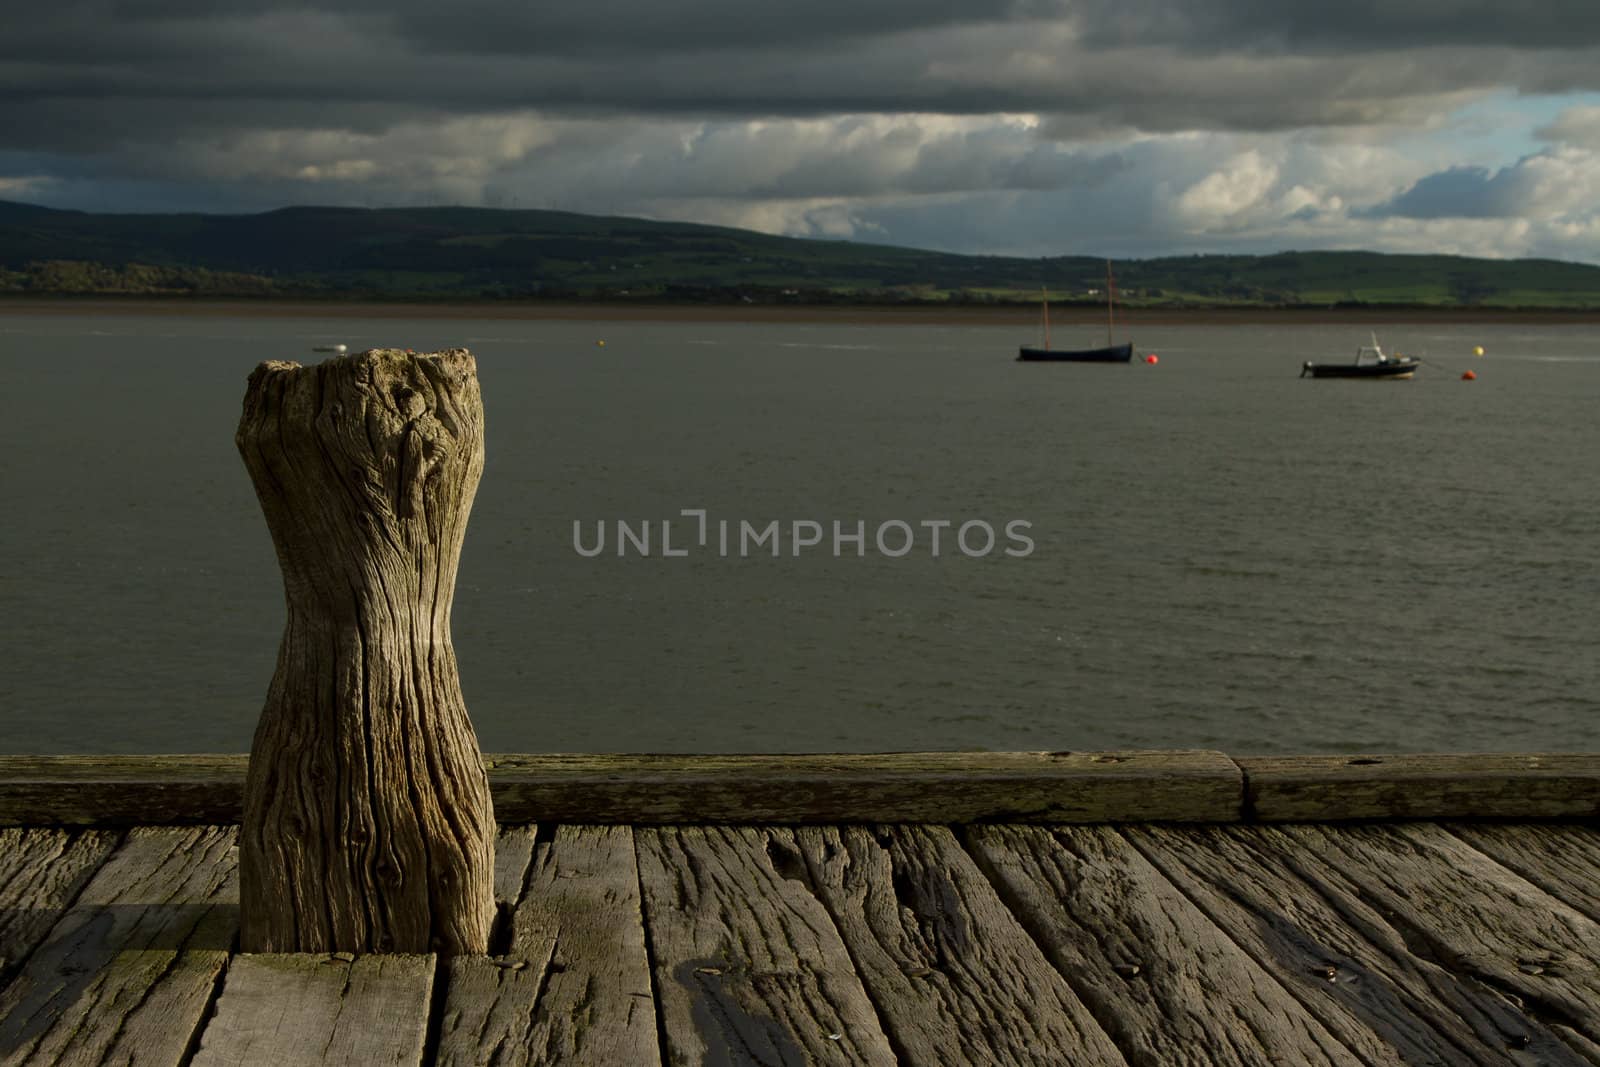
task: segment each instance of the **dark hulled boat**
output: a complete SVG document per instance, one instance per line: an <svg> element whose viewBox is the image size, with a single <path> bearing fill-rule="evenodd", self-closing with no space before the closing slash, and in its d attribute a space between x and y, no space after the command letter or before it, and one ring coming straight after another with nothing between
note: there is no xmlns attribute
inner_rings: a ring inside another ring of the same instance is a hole
<svg viewBox="0 0 1600 1067"><path fill-rule="evenodd" d="M1024 346L1020 347L1018 360L1025 361L1125 362L1131 362L1133 347L1131 343L1084 350L1062 350Z"/></svg>
<svg viewBox="0 0 1600 1067"><path fill-rule="evenodd" d="M1391 356L1382 350L1374 334L1371 345L1359 347L1352 363L1321 363L1307 361L1303 364L1300 377L1362 379L1410 379L1423 361L1417 358L1398 355Z"/></svg>
<svg viewBox="0 0 1600 1067"><path fill-rule="evenodd" d="M1052 348L1050 344L1050 332L1047 290L1041 290L1041 305L1043 344L1039 346L1023 346L1019 348L1018 361L1047 362L1131 363L1133 349L1132 343L1113 344L1115 290L1110 261L1107 262L1107 345L1099 348L1069 350Z"/></svg>

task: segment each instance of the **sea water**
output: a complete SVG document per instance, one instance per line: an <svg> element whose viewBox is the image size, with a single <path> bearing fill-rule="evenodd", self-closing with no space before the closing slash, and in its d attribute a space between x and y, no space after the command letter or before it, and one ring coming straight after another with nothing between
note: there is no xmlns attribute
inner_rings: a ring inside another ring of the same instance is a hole
<svg viewBox="0 0 1600 1067"><path fill-rule="evenodd" d="M1212 747L1234 752L1600 749L1599 597L1600 336L1589 326L1391 324L1381 331L1384 347L1429 360L1413 382L1300 380L1302 361L1348 358L1368 336L1364 325L1152 325L1131 338L1160 363L1111 366L1017 364L1029 326L862 325L6 313L0 320L0 473L6 516L0 534L0 746L11 752L245 751L274 665L284 603L271 543L233 442L246 375L262 359L320 360L312 346L469 347L479 359L488 457L463 553L453 626L465 695L485 751L823 751Z"/></svg>

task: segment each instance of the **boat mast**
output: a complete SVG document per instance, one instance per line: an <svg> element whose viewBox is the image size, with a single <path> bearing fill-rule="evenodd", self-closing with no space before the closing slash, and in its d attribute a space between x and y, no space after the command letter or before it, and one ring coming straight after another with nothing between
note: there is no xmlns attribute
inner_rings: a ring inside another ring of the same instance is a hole
<svg viewBox="0 0 1600 1067"><path fill-rule="evenodd" d="M1044 349L1049 351L1050 345L1050 332L1048 310L1048 294L1047 287L1041 285L1041 297Z"/></svg>
<svg viewBox="0 0 1600 1067"><path fill-rule="evenodd" d="M1107 282L1107 302L1108 324L1107 347L1111 347L1113 343L1113 323L1115 290L1111 262L1108 258L1106 262Z"/></svg>

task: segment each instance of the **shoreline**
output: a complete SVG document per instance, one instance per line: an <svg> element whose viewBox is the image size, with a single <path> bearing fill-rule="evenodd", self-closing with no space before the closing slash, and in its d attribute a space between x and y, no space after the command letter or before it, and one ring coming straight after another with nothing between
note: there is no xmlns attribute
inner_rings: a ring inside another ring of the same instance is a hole
<svg viewBox="0 0 1600 1067"><path fill-rule="evenodd" d="M0 319L10 315L94 315L289 318L399 318L454 320L785 323L800 322L854 325L1013 326L1035 322L1037 310L1018 305L957 307L939 306L694 305L575 303L445 303L195 300L180 298L89 298L0 298ZM1331 308L1136 308L1123 311L1122 325L1277 325L1288 324L1501 323L1540 325L1600 323L1600 310ZM1104 322L1104 309L1064 306L1051 308L1052 321L1062 323Z"/></svg>

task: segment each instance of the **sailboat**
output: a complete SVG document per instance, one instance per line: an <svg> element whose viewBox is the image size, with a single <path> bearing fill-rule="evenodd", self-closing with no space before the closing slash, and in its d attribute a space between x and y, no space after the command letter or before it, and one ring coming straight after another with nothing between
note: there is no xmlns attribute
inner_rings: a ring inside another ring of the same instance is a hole
<svg viewBox="0 0 1600 1067"><path fill-rule="evenodd" d="M1043 347L1020 346L1018 361L1054 361L1120 363L1131 363L1133 345L1129 342L1118 345L1113 342L1115 288L1109 259L1106 264L1107 272L1107 346L1099 348L1071 350L1051 348L1047 290L1041 289Z"/></svg>

